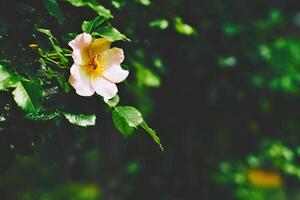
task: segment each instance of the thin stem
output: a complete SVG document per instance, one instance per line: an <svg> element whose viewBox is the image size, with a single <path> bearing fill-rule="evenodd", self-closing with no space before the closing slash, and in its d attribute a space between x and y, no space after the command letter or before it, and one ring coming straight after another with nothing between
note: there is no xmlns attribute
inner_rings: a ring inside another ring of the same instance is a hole
<svg viewBox="0 0 300 200"><path fill-rule="evenodd" d="M58 54L56 53L50 53L43 56L47 57L51 57L58 56Z"/></svg>
<svg viewBox="0 0 300 200"><path fill-rule="evenodd" d="M45 57L45 59L54 64L58 66L59 66L60 63L55 61L50 58Z"/></svg>

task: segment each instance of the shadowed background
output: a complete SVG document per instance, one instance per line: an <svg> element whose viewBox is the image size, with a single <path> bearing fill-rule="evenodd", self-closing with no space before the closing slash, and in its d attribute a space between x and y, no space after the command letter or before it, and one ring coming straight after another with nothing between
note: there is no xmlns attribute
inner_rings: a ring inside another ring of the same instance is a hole
<svg viewBox="0 0 300 200"><path fill-rule="evenodd" d="M98 1L114 13L111 23L130 38L132 42L117 42L112 45L125 49L125 64L130 70L129 81L119 87L122 104L137 105L160 136L166 151L162 152L141 129L134 136L125 140L115 129L110 116L97 98L85 98L77 96L73 91L67 96L54 96L56 101L62 100L67 111L97 112L97 126L87 129L79 128L63 122L59 124L52 122L38 123L24 120L22 111L12 105L9 121L4 124L9 133L0 135L0 158L2 175L0 179L1 199L84 200L148 199L175 200L195 199L288 200L299 199L300 155L299 136L300 126L299 122L300 44L300 4L292 0L255 0L251 1L231 0L199 0L131 1L127 0L109 1ZM14 0L0 3L0 60L11 59L10 64L21 73L26 71L19 65L36 56L26 45L44 40L35 31L35 26L49 28L64 45L63 38L69 32L80 33L81 21L93 19L97 15L87 8L76 8L63 1L59 3L66 19L61 26L56 19L48 14L43 2ZM7 103L15 104L10 94L0 91L0 111L5 110ZM39 67L31 63L25 63L33 71ZM32 141L37 141L42 145L32 146Z"/></svg>

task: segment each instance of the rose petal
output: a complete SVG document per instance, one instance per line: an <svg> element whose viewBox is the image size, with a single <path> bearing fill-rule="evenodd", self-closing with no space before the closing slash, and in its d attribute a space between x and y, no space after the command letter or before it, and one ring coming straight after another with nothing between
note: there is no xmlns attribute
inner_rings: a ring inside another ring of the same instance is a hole
<svg viewBox="0 0 300 200"><path fill-rule="evenodd" d="M112 48L107 50L103 53L105 65L107 68L115 65L119 65L123 62L124 58L124 53L122 49L118 48Z"/></svg>
<svg viewBox="0 0 300 200"><path fill-rule="evenodd" d="M94 77L96 78L92 78L91 81L93 87L96 92L97 93L103 97L104 97L104 101L106 102L110 99L114 97L117 93L118 91L117 86L113 83L109 81L102 77Z"/></svg>
<svg viewBox="0 0 300 200"><path fill-rule="evenodd" d="M90 44L88 48L89 48L89 52L90 56L93 55L101 54L105 51L109 49L111 45L111 42L104 38L100 38L96 39Z"/></svg>
<svg viewBox="0 0 300 200"><path fill-rule="evenodd" d="M88 51L87 47L91 44L92 40L91 34L83 33L79 35L75 37L75 39L70 42L69 41L69 45L73 50L72 56L75 64L79 65L83 65L87 59L88 57Z"/></svg>
<svg viewBox="0 0 300 200"><path fill-rule="evenodd" d="M92 37L91 35L86 33L82 33L82 34L77 35L75 39L69 42L69 45L73 50L80 49L87 47L92 41Z"/></svg>
<svg viewBox="0 0 300 200"><path fill-rule="evenodd" d="M103 76L107 79L114 83L119 83L125 80L127 77L129 73L129 71L122 69L120 65L113 65L113 66L106 68L103 73Z"/></svg>
<svg viewBox="0 0 300 200"><path fill-rule="evenodd" d="M71 71L71 75L69 79L69 82L73 87L76 91L77 94L81 96L92 96L94 93L95 92L92 86L91 85L90 77L85 73L82 67L74 64L71 68L70 71Z"/></svg>
<svg viewBox="0 0 300 200"><path fill-rule="evenodd" d="M76 65L85 65L85 64L88 60L88 54L86 50L87 49L79 50L81 49L77 49L73 51L72 56L73 60Z"/></svg>

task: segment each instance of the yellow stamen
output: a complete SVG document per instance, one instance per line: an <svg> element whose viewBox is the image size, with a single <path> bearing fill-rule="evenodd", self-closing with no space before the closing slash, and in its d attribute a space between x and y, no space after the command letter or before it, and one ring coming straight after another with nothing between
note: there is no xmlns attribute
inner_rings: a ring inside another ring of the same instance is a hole
<svg viewBox="0 0 300 200"><path fill-rule="evenodd" d="M104 58L102 54L94 54L90 56L89 61L85 66L86 72L91 76L101 76L104 70Z"/></svg>

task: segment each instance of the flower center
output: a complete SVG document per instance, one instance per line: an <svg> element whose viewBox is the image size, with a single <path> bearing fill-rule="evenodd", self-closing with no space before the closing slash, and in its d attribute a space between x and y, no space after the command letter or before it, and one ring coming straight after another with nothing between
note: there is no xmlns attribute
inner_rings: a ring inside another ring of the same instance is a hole
<svg viewBox="0 0 300 200"><path fill-rule="evenodd" d="M89 61L86 65L85 68L87 73L92 76L101 76L104 70L104 58L102 54L94 54L90 56Z"/></svg>

